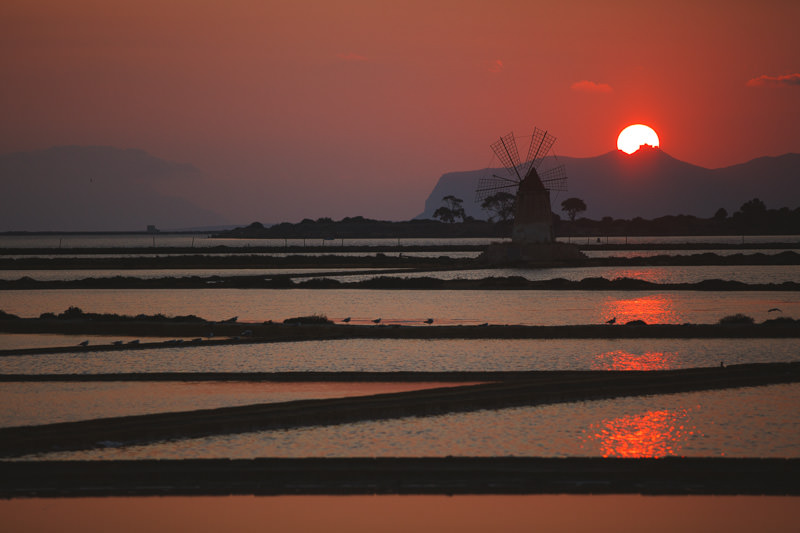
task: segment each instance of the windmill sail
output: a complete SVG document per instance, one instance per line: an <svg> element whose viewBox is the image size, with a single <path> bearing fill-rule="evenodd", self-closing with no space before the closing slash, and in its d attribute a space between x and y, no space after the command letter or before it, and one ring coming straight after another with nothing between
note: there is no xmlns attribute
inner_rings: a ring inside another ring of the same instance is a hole
<svg viewBox="0 0 800 533"><path fill-rule="evenodd" d="M567 191L567 179L566 170L564 165L559 165L539 173L540 180L546 189L550 191L556 191L563 192Z"/></svg>
<svg viewBox="0 0 800 533"><path fill-rule="evenodd" d="M538 170L557 139L546 131L535 127L525 159L521 162L513 131L490 145L492 150L508 174L503 176L487 172L488 175L480 179L476 191L476 202L480 202L502 190L515 195L515 216L512 237L512 242L531 243L552 243L555 239L553 231L550 198L550 191L566 191L567 181L566 170L562 164L545 170Z"/></svg>
<svg viewBox="0 0 800 533"><path fill-rule="evenodd" d="M545 157L549 152L556 139L546 131L535 128L533 135L532 135L526 162L530 162L536 168L538 168Z"/></svg>
<svg viewBox="0 0 800 533"><path fill-rule="evenodd" d="M490 146L502 164L507 170L512 177L516 177L518 183L524 178L519 171L520 161L515 138L513 132L508 133Z"/></svg>

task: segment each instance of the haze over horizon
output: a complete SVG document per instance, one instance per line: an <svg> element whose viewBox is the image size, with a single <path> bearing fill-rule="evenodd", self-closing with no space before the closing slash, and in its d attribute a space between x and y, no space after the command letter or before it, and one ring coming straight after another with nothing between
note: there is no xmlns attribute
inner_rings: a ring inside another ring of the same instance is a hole
<svg viewBox="0 0 800 533"><path fill-rule="evenodd" d="M555 153L582 159L614 151L617 134L628 124L644 123L657 130L663 151L682 161L712 169L743 163L758 157L800 152L800 36L796 31L800 3L785 1L652 4L630 1L603 3L569 1L556 4L484 2L245 1L196 3L182 0L99 3L13 0L0 5L0 63L6 78L0 89L4 126L0 132L0 155L66 145L137 148L166 161L192 165L200 171L190 186L174 187L168 192L205 210L221 213L233 223L353 216L397 220L413 218L441 174L483 168L491 164L490 142L509 131L528 136L535 125L556 135Z"/></svg>

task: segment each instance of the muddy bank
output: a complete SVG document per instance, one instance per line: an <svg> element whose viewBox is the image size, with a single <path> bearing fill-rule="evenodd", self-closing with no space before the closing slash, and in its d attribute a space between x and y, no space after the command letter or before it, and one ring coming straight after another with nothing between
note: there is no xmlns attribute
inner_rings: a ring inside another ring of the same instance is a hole
<svg viewBox="0 0 800 533"><path fill-rule="evenodd" d="M439 388L368 396L260 404L189 411L130 416L31 426L0 428L0 456L19 456L56 450L76 450L96 447L113 442L115 446L178 439L276 429L348 423L361 421L413 416L428 416L449 413L563 402L753 386L800 381L800 363L741 364L722 368L701 368L663 371L606 373L602 372L573 376L544 375L528 380Z"/></svg>
<svg viewBox="0 0 800 533"><path fill-rule="evenodd" d="M0 257L0 270L159 269L244 268L272 269L303 268L367 268L428 270L482 268L487 266L478 259L460 259L447 256L448 251L436 248L419 250L428 253L442 252L439 257L421 257L405 255L415 250L393 250L391 255L368 250L369 255L353 256L339 255L329 249L322 255L295 255L285 256L255 255L249 249L247 255L240 252L223 255L194 254L190 255L169 255L166 251L159 254L127 257L104 257L100 255L87 257L87 252L80 252L80 257ZM687 266L726 265L800 265L800 253L793 251L784 251L776 254L763 253L722 255L709 252L697 254L677 255L662 255L643 257L619 257L587 258L551 266ZM450 250L450 252L463 251L484 251L484 246L477 250Z"/></svg>
<svg viewBox="0 0 800 533"><path fill-rule="evenodd" d="M288 244L277 246L159 246L129 247L104 247L16 248L0 248L0 256L38 256L113 255L141 255L145 256L170 255L235 255L244 256L256 254L357 253L368 253L469 252L482 251L486 248L486 244L470 244L458 243L454 244L438 243L415 245L406 244L401 239L390 245L350 245L349 239L329 241L326 245L317 245L318 239L309 239L308 245ZM572 237L570 242L583 251L692 250L800 250L800 241L723 243L718 242L624 243L609 243L597 242L596 238Z"/></svg>
<svg viewBox="0 0 800 533"><path fill-rule="evenodd" d="M149 460L125 461L82 461L0 462L0 498L38 497L182 495L389 494L635 494L658 495L800 495L800 459L708 458L549 458L527 457L432 457L428 458L352 458Z"/></svg>
<svg viewBox="0 0 800 533"><path fill-rule="evenodd" d="M580 325L544 326L502 325L456 326L375 326L338 324L332 325L289 325L273 323L254 324L248 323L181 323L159 322L101 322L89 320L62 320L17 319L13 320L0 320L0 333L51 333L75 335L116 335L124 337L168 337L164 342L111 345L94 345L0 350L0 356L153 349L158 348L178 348L184 350L199 346L251 343L349 339L553 339L561 338L589 339L658 338L800 338L800 321L789 319L777 319L758 324L730 324ZM174 338L195 338L186 342ZM212 332L215 338L207 338Z"/></svg>
<svg viewBox="0 0 800 533"><path fill-rule="evenodd" d="M151 255L124 257L87 256L84 251L79 257L0 257L0 270L30 270L135 269L258 268L264 269L319 268L433 268L469 265L469 260L458 260L446 256L430 258L404 256L400 258L396 253L391 257L380 252L369 255L351 256L330 254L322 255L271 256L235 253L223 255Z"/></svg>
<svg viewBox="0 0 800 533"><path fill-rule="evenodd" d="M656 283L638 279L626 278L608 279L600 277L593 277L575 281L558 278L547 280L529 280L521 276L501 277L488 277L480 279L443 279L427 276L413 278L378 276L363 281L349 282L323 277L304 280L294 280L305 276L279 275L260 275L256 276L167 277L147 279L133 277L89 278L74 280L41 281L26 277L15 280L0 280L0 290L106 289L316 289L441 290L600 290L645 291L663 290L678 291L800 291L800 283L795 282L771 283L745 283L736 281L713 279L692 283Z"/></svg>
<svg viewBox="0 0 800 533"><path fill-rule="evenodd" d="M159 381L213 381L274 382L421 382L491 382L566 377L576 378L594 376L599 371L566 371L399 371L385 372L339 371L239 372L175 372L141 373L79 374L0 374L0 382L76 382L119 381L124 382ZM623 371L602 371L609 375Z"/></svg>

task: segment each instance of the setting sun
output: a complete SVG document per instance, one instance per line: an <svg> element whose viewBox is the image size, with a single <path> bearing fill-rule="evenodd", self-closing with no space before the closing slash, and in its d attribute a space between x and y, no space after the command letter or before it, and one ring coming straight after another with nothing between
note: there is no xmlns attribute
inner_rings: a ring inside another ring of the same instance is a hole
<svg viewBox="0 0 800 533"><path fill-rule="evenodd" d="M641 124L636 124L625 127L619 135L617 142L618 149L628 154L631 154L638 150L642 145L648 145L656 148L660 145L658 136L654 130L648 126Z"/></svg>

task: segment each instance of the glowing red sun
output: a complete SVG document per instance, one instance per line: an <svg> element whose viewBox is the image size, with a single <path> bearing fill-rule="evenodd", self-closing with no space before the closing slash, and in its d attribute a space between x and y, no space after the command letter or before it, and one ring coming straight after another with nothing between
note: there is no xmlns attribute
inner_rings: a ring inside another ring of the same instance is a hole
<svg viewBox="0 0 800 533"><path fill-rule="evenodd" d="M628 154L631 154L638 150L642 145L648 145L656 148L660 145L658 136L654 130L648 126L641 124L634 124L623 129L619 135L617 142L618 149Z"/></svg>

